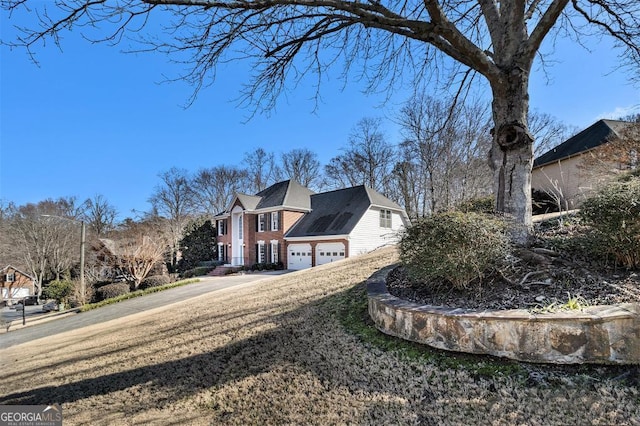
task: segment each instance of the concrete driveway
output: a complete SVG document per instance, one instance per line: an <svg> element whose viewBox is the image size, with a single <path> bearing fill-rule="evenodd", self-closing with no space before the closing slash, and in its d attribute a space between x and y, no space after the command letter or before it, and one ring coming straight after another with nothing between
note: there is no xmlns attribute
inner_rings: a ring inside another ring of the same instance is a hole
<svg viewBox="0 0 640 426"><path fill-rule="evenodd" d="M0 336L0 348L6 348L40 338L48 337L64 332L149 310L197 297L204 294L217 291L231 287L252 283L289 272L290 271L269 271L265 272L201 278L199 282L131 299L85 312L79 312L75 310L44 315L41 314L41 306L27 306L26 316L26 326L22 325L22 314L4 307L3 313L3 321L12 320L8 333L3 326Z"/></svg>

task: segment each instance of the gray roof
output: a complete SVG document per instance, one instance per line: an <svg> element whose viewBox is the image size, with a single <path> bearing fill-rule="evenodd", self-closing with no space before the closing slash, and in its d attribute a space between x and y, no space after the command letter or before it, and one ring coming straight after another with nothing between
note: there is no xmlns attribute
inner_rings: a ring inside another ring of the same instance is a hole
<svg viewBox="0 0 640 426"><path fill-rule="evenodd" d="M284 207L292 209L310 210L310 196L315 193L294 180L286 180L272 185L255 195L260 198L259 203L255 206L254 210L267 209L275 207Z"/></svg>
<svg viewBox="0 0 640 426"><path fill-rule="evenodd" d="M612 138L619 137L619 132L625 127L629 125L628 122L613 120L603 120L598 121L592 125L535 159L533 167L538 167L553 162L565 159L580 153L590 150L610 141Z"/></svg>
<svg viewBox="0 0 640 426"><path fill-rule="evenodd" d="M241 193L237 193L236 196L242 205L246 210L255 210L256 206L260 203L261 199L259 196L254 196L246 194Z"/></svg>
<svg viewBox="0 0 640 426"><path fill-rule="evenodd" d="M311 195L311 211L298 221L288 233L285 238L290 237L345 235L349 234L370 206L374 205L396 210L402 210L400 206L373 190L362 185L354 187Z"/></svg>
<svg viewBox="0 0 640 426"><path fill-rule="evenodd" d="M288 180L279 182L266 188L255 195L250 195L241 193L237 193L232 203L237 199L247 211L267 210L271 209L282 208L293 210L309 211L311 207L310 196L315 193L294 180ZM228 217L230 210L227 210L213 217L218 218Z"/></svg>

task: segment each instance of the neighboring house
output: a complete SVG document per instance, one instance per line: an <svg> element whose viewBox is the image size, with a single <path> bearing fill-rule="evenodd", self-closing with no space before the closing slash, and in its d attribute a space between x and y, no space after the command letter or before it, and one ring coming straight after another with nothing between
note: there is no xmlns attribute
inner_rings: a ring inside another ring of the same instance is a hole
<svg viewBox="0 0 640 426"><path fill-rule="evenodd" d="M28 274L10 265L9 265L0 270L0 297L3 301L20 299L35 294L35 278Z"/></svg>
<svg viewBox="0 0 640 426"><path fill-rule="evenodd" d="M620 121L603 119L595 123L539 157L534 162L532 172L532 189L546 192L559 201L562 209L572 209L578 206L586 194L597 186L601 182L610 177L610 173L598 174L585 165L585 160L604 145L620 138L622 131L631 123ZM628 165L621 162L612 161L610 165L610 171L626 169Z"/></svg>
<svg viewBox="0 0 640 426"><path fill-rule="evenodd" d="M400 206L373 190L362 186L315 194L292 179L277 183L255 195L237 194L227 211L215 217L218 236L218 260L234 266L250 266L257 263L282 263L286 269L302 269L365 253L381 246L397 241L397 233L409 223L407 215Z"/></svg>

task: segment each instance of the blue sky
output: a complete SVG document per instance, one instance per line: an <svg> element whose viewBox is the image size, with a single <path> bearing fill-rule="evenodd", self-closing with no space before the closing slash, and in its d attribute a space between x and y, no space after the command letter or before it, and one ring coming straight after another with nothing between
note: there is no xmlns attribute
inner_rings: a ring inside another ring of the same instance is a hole
<svg viewBox="0 0 640 426"><path fill-rule="evenodd" d="M277 154L296 148L307 148L317 153L323 164L339 153L356 121L366 117L392 117L409 93L398 92L385 104L383 95L364 95L356 83L342 90L342 83L335 77L321 87L322 101L314 113L313 89L301 87L279 100L276 110L267 115L257 115L247 121L252 110L238 108L236 98L250 72L247 63L230 63L218 70L215 84L203 90L193 105L184 109L193 88L183 82L161 83L166 75L176 75L181 69L162 54L124 54L119 47L89 44L76 33L65 35L62 52L51 44L36 50L40 66L32 64L23 50L0 47L0 200L22 204L63 196L75 196L80 201L100 193L119 210L121 218L133 215L132 210L149 210L148 198L159 181L157 174L174 166L191 170L219 165L240 165L244 153L259 147ZM627 82L627 74L616 69L617 57L610 44L592 42L588 52L569 41L561 41L556 47L552 65L545 73L534 69L530 88L531 108L554 116L569 125L584 128L600 118L611 118L638 110L640 91ZM385 127L387 139L394 144L400 141L398 129L388 121ZM11 25L3 11L1 26L3 39L11 34Z"/></svg>

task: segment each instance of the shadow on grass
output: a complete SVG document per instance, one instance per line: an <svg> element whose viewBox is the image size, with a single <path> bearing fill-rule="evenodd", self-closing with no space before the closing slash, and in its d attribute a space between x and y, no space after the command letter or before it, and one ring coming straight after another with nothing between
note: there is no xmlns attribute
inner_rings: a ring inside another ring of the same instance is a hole
<svg viewBox="0 0 640 426"><path fill-rule="evenodd" d="M154 397L152 402L133 401L136 410L149 409L190 397L203 390L216 389L273 371L288 368L313 375L327 392L341 387L351 394L368 394L385 393L393 395L396 389L388 383L397 372L399 388L418 385L425 398L424 404L436 399L436 391L429 389L434 380L447 384L458 370L467 371L473 380L483 381L484 393L497 392L502 378L508 377L523 387L543 386L542 382L528 382L531 371L554 372L577 379L582 376L617 377L634 370L622 367L607 367L569 366L563 367L535 366L484 356L452 354L384 335L375 329L367 314L366 286L363 282L350 289L307 303L300 307L277 315L268 315L269 308L261 319L251 324L269 329L208 352L102 375L96 369L96 377L77 380L54 386L38 386L35 382L32 389L0 395L0 404L23 405L68 404L95 396L105 396L141 386L150 389ZM404 403L393 400L379 403L370 402L367 410L381 413ZM436 371L432 377L413 377L421 371L412 372L416 363ZM597 389L587 389L583 391L589 398L597 396ZM229 318L239 318L245 309L238 307L235 314L228 314ZM204 327L206 323L199 320L193 327ZM225 332L214 328L211 335ZM264 397L269 393L263 391L258 397ZM170 334L178 331L164 330Z"/></svg>

